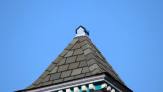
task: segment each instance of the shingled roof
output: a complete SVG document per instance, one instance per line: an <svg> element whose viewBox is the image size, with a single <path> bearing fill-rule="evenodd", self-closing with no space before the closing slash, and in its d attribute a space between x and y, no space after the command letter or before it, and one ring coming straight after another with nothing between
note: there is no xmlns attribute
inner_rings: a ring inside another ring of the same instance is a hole
<svg viewBox="0 0 163 92"><path fill-rule="evenodd" d="M88 36L77 36L79 37L75 37L72 41L64 50L50 65L44 72L32 85L25 89L33 89L42 87L50 85L54 85L60 83L77 79L80 79L95 75L103 73L107 73L108 74L113 78L119 82L123 84L124 84L122 81L113 69L109 63L108 65L108 63L101 53L92 42L89 38Z"/></svg>

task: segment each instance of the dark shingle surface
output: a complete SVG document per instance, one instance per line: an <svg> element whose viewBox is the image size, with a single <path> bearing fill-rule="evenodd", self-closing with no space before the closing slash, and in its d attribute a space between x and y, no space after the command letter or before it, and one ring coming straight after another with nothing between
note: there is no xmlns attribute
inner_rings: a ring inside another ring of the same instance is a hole
<svg viewBox="0 0 163 92"><path fill-rule="evenodd" d="M119 82L123 83L115 72L112 68L107 62L100 52L93 44L90 39L86 36L80 36L82 37L77 37L73 39L73 40L64 50L57 58L56 60L52 62L42 75L29 87L27 88L35 88L43 86L50 85L63 82L81 78L86 78L84 77L95 75L97 74L106 72Z"/></svg>

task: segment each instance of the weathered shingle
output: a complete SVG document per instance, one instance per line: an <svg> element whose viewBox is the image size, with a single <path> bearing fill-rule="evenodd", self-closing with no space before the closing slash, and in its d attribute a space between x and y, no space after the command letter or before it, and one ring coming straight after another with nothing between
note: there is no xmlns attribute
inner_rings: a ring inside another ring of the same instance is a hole
<svg viewBox="0 0 163 92"><path fill-rule="evenodd" d="M63 82L63 79L57 79L59 80L55 80L54 79L53 84Z"/></svg>
<svg viewBox="0 0 163 92"><path fill-rule="evenodd" d="M56 73L58 69L58 67L54 67L54 69L49 73Z"/></svg>
<svg viewBox="0 0 163 92"><path fill-rule="evenodd" d="M85 50L90 48L92 47L88 44L84 44L86 45L82 46L82 49Z"/></svg>
<svg viewBox="0 0 163 92"><path fill-rule="evenodd" d="M79 69L75 69L73 70L71 75L73 76L76 75L81 74L82 68L77 68Z"/></svg>
<svg viewBox="0 0 163 92"><path fill-rule="evenodd" d="M69 77L71 74L71 70L66 71L62 72L61 77L62 78Z"/></svg>
<svg viewBox="0 0 163 92"><path fill-rule="evenodd" d="M72 77L68 77L64 78L64 82L65 81L73 80L75 78L71 76Z"/></svg>
<svg viewBox="0 0 163 92"><path fill-rule="evenodd" d="M85 60L85 58L83 54L82 55L78 55L77 60L77 61L81 61Z"/></svg>
<svg viewBox="0 0 163 92"><path fill-rule="evenodd" d="M76 56L71 56L73 57L68 57L66 61L66 63L71 63L75 62L76 58Z"/></svg>
<svg viewBox="0 0 163 92"><path fill-rule="evenodd" d="M74 69L78 67L79 66L79 62L74 62L76 63L72 63L69 65L69 69Z"/></svg>
<svg viewBox="0 0 163 92"><path fill-rule="evenodd" d="M58 61L58 65L62 65L65 64L66 58L62 59L59 63Z"/></svg>
<svg viewBox="0 0 163 92"><path fill-rule="evenodd" d="M80 45L76 43L73 47L72 49L79 49L80 47Z"/></svg>
<svg viewBox="0 0 163 92"><path fill-rule="evenodd" d="M51 74L50 80L56 80L60 78L61 73L54 73L56 74Z"/></svg>
<svg viewBox="0 0 163 92"><path fill-rule="evenodd" d="M78 55L83 53L84 52L80 49L76 49L74 52L74 55Z"/></svg>
<svg viewBox="0 0 163 92"><path fill-rule="evenodd" d="M87 63L89 66L95 63L96 63L98 62L94 59L91 59L87 61Z"/></svg>
<svg viewBox="0 0 163 92"><path fill-rule="evenodd" d="M48 82L50 79L50 75L49 75L45 77L42 82Z"/></svg>
<svg viewBox="0 0 163 92"><path fill-rule="evenodd" d="M65 56L65 57L69 57L73 55L73 51L68 51L66 55Z"/></svg>
<svg viewBox="0 0 163 92"><path fill-rule="evenodd" d="M85 74L81 74L74 76L74 79L83 78L85 77Z"/></svg>
<svg viewBox="0 0 163 92"><path fill-rule="evenodd" d="M59 66L58 72L60 72L64 71L68 69L69 64L65 64L67 65L63 65Z"/></svg>
<svg viewBox="0 0 163 92"><path fill-rule="evenodd" d="M92 71L100 67L96 64L94 64L89 67L90 71Z"/></svg>
<svg viewBox="0 0 163 92"><path fill-rule="evenodd" d="M80 61L80 63L79 67L83 67L88 66L87 61L83 60L85 61Z"/></svg>
<svg viewBox="0 0 163 92"><path fill-rule="evenodd" d="M83 73L85 73L90 72L89 67L83 67L82 72Z"/></svg>
<svg viewBox="0 0 163 92"><path fill-rule="evenodd" d="M86 55L92 52L92 50L91 49L87 49L85 50L84 51L84 55Z"/></svg>
<svg viewBox="0 0 163 92"><path fill-rule="evenodd" d="M95 69L92 73L92 74L96 74L101 73L101 70L99 68Z"/></svg>

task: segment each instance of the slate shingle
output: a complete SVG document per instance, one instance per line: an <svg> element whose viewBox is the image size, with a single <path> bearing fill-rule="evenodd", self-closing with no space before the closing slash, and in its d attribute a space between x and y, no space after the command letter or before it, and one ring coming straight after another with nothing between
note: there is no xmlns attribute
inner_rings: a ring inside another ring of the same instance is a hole
<svg viewBox="0 0 163 92"><path fill-rule="evenodd" d="M97 57L93 55L95 54L90 53L90 54L85 55L85 59L87 60L94 59Z"/></svg>
<svg viewBox="0 0 163 92"><path fill-rule="evenodd" d="M99 66L96 64L94 64L89 67L90 71L92 71L98 68Z"/></svg>
<svg viewBox="0 0 163 92"><path fill-rule="evenodd" d="M85 74L81 74L74 76L74 79L83 78L85 77Z"/></svg>
<svg viewBox="0 0 163 92"><path fill-rule="evenodd" d="M85 50L84 51L84 55L86 55L92 52L92 50L91 49L87 49Z"/></svg>
<svg viewBox="0 0 163 92"><path fill-rule="evenodd" d="M83 73L91 72L90 71L88 67L87 67L83 67L82 72Z"/></svg>
<svg viewBox="0 0 163 92"><path fill-rule="evenodd" d="M66 58L63 58L60 62L59 61L57 65L61 65L65 64Z"/></svg>
<svg viewBox="0 0 163 92"><path fill-rule="evenodd" d="M87 37L80 37L79 41L82 42L85 40L88 40Z"/></svg>
<svg viewBox="0 0 163 92"><path fill-rule="evenodd" d="M85 58L83 54L82 55L78 55L77 57L77 61L81 61L85 60Z"/></svg>
<svg viewBox="0 0 163 92"><path fill-rule="evenodd" d="M79 49L81 46L79 44L75 44L72 49Z"/></svg>
<svg viewBox="0 0 163 92"><path fill-rule="evenodd" d="M101 73L101 70L97 68L98 69L95 69L92 73L92 74L96 74Z"/></svg>
<svg viewBox="0 0 163 92"><path fill-rule="evenodd" d="M86 45L82 46L82 49L85 50L90 48L92 47L88 44L84 44Z"/></svg>
<svg viewBox="0 0 163 92"><path fill-rule="evenodd" d="M50 80L50 75L49 75L45 77L42 82L46 82Z"/></svg>
<svg viewBox="0 0 163 92"><path fill-rule="evenodd" d="M87 62L84 60L85 61L80 61L80 63L79 67L83 67L88 66Z"/></svg>
<svg viewBox="0 0 163 92"><path fill-rule="evenodd" d="M55 83L53 84L63 82L63 79L59 79L52 82Z"/></svg>
<svg viewBox="0 0 163 92"><path fill-rule="evenodd" d="M66 55L65 56L65 57L69 57L73 55L73 51L68 51Z"/></svg>
<svg viewBox="0 0 163 92"><path fill-rule="evenodd" d="M49 82L45 82L41 85L43 86L52 84L52 81L47 81Z"/></svg>
<svg viewBox="0 0 163 92"><path fill-rule="evenodd" d="M76 63L72 63L69 65L69 69L74 69L78 67L79 66L79 62L74 62Z"/></svg>
<svg viewBox="0 0 163 92"><path fill-rule="evenodd" d="M84 40L86 41L82 41L80 44L80 46L85 46L83 45L88 44L88 41Z"/></svg>
<svg viewBox="0 0 163 92"><path fill-rule="evenodd" d="M68 57L66 61L66 63L72 63L76 61L76 56L71 56L73 57Z"/></svg>
<svg viewBox="0 0 163 92"><path fill-rule="evenodd" d="M80 74L82 70L82 68L80 68L72 70L72 75L71 73L72 76Z"/></svg>
<svg viewBox="0 0 163 92"><path fill-rule="evenodd" d="M84 52L80 49L76 49L74 52L74 55L78 55L83 53Z"/></svg>
<svg viewBox="0 0 163 92"><path fill-rule="evenodd" d="M49 73L56 73L58 69L58 67L54 67L54 69Z"/></svg>
<svg viewBox="0 0 163 92"><path fill-rule="evenodd" d="M66 71L62 72L61 77L62 78L69 77L71 74L71 70Z"/></svg>
<svg viewBox="0 0 163 92"><path fill-rule="evenodd" d="M77 43L79 39L78 38L74 38L72 42L70 44L74 45L75 44Z"/></svg>
<svg viewBox="0 0 163 92"><path fill-rule="evenodd" d="M51 74L50 80L56 80L60 78L61 73L54 73L56 74Z"/></svg>
<svg viewBox="0 0 163 92"><path fill-rule="evenodd" d="M68 69L69 64L65 64L67 65L63 65L59 66L58 71L59 72L60 72L64 71Z"/></svg>
<svg viewBox="0 0 163 92"><path fill-rule="evenodd" d="M64 82L65 81L73 80L75 78L71 76L71 77L64 78Z"/></svg>
<svg viewBox="0 0 163 92"><path fill-rule="evenodd" d="M96 63L98 62L94 59L89 59L91 60L87 61L87 63L89 66L95 63Z"/></svg>

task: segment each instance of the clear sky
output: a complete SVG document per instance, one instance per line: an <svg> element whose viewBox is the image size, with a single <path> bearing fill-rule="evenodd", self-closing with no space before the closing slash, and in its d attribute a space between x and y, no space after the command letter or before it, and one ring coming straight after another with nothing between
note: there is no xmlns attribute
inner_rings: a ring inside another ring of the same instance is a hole
<svg viewBox="0 0 163 92"><path fill-rule="evenodd" d="M30 85L33 81L37 79L40 75L47 67L63 50L73 38L75 33L75 29L80 25L85 26L90 32L90 37L94 43L101 51L108 61L113 67L129 88L130 88L135 92L163 92L163 23L163 0L0 0L0 92L12 92L16 90L22 89Z"/></svg>

